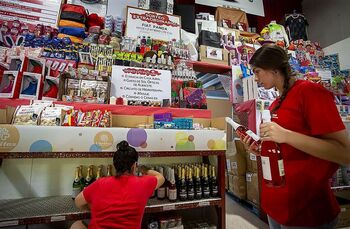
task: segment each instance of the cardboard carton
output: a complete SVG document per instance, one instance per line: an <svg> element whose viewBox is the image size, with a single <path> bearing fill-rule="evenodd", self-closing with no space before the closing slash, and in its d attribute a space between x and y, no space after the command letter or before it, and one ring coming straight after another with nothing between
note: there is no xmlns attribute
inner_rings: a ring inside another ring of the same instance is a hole
<svg viewBox="0 0 350 229"><path fill-rule="evenodd" d="M215 64L229 65L229 59L228 61L229 54L227 50L225 49L217 48L201 45L200 48L200 61L208 63Z"/></svg>
<svg viewBox="0 0 350 229"><path fill-rule="evenodd" d="M255 204L259 206L260 204L259 186L258 179L258 174L256 173L252 173L248 172L247 174L246 172L247 191L247 199Z"/></svg>
<svg viewBox="0 0 350 229"><path fill-rule="evenodd" d="M249 172L256 173L258 172L257 157L255 154L248 152L247 151L246 155L247 171Z"/></svg>
<svg viewBox="0 0 350 229"><path fill-rule="evenodd" d="M246 179L245 175L241 176L233 176L233 193L238 197L241 199L246 199L247 195L247 192Z"/></svg>
<svg viewBox="0 0 350 229"><path fill-rule="evenodd" d="M341 211L340 212L338 216L338 219L337 228L342 227L346 227L350 226L350 200L349 200L342 198L338 197L337 199L340 206Z"/></svg>

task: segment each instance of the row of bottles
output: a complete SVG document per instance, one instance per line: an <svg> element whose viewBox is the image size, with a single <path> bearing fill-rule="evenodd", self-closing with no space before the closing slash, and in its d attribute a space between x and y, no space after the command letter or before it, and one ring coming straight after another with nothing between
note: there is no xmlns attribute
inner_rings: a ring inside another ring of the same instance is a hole
<svg viewBox="0 0 350 229"><path fill-rule="evenodd" d="M270 187L280 187L285 185L285 174L283 160L281 152L278 144L272 141L262 141L259 137L246 127L239 124L235 122L230 118L226 117L226 122L230 124L234 129L239 137L243 139L247 136L251 137L250 138L249 144L254 152L259 156L261 161L262 167L263 179L266 185ZM261 115L261 120L265 123L271 122L271 115L269 110L264 110Z"/></svg>
<svg viewBox="0 0 350 229"><path fill-rule="evenodd" d="M76 196L86 187L93 183L94 181L99 179L104 176L103 171L103 165L98 166L97 168L96 177L94 174L94 166L92 165L88 166L86 174L86 176L83 175L83 166L81 165L77 167L76 168L75 173L75 177L72 186L72 197L74 200ZM108 165L107 167L107 171L106 176L112 176L112 165Z"/></svg>

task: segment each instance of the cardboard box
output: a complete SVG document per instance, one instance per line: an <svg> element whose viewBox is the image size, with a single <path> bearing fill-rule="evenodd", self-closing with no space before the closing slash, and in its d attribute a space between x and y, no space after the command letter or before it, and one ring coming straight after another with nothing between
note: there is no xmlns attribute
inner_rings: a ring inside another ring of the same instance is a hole
<svg viewBox="0 0 350 229"><path fill-rule="evenodd" d="M234 175L230 174L228 174L228 187L229 185L228 190L233 193L234 193L233 187L234 189L233 180Z"/></svg>
<svg viewBox="0 0 350 229"><path fill-rule="evenodd" d="M215 64L229 65L229 59L228 61L229 54L227 50L225 49L217 48L201 45L200 48L200 61L208 63ZM215 55L213 54L214 52L215 54ZM209 52L209 56L208 54Z"/></svg>
<svg viewBox="0 0 350 229"><path fill-rule="evenodd" d="M153 124L153 116L141 116L131 115L133 116L127 115L112 115L112 127L119 127L132 128L136 128L140 126L138 125L148 125Z"/></svg>
<svg viewBox="0 0 350 229"><path fill-rule="evenodd" d="M340 212L338 216L338 219L337 228L341 227L345 227L350 226L350 200L338 197L337 198L338 202L340 206L341 211Z"/></svg>
<svg viewBox="0 0 350 229"><path fill-rule="evenodd" d="M247 190L246 179L245 175L241 176L233 176L233 193L238 197L241 199L246 199L247 195Z"/></svg>
<svg viewBox="0 0 350 229"><path fill-rule="evenodd" d="M7 116L6 109L0 109L0 124L7 124L7 117L6 114Z"/></svg>
<svg viewBox="0 0 350 229"><path fill-rule="evenodd" d="M256 173L258 172L257 157L255 154L248 152L247 151L246 155L247 171L249 172Z"/></svg>
<svg viewBox="0 0 350 229"><path fill-rule="evenodd" d="M255 204L259 206L260 204L259 185L258 178L258 174L256 173L252 173L248 172L247 174L246 172L247 195L247 199Z"/></svg>
<svg viewBox="0 0 350 229"><path fill-rule="evenodd" d="M229 190L229 185L228 174L226 170L225 171L225 190Z"/></svg>

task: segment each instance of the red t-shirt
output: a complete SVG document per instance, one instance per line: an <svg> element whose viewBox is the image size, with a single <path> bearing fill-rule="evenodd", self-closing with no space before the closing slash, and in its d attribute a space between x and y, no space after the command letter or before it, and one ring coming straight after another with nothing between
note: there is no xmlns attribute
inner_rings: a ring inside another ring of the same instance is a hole
<svg viewBox="0 0 350 229"><path fill-rule="evenodd" d="M157 184L157 179L153 176L145 176L139 177L131 175L124 175L117 178L113 176L99 179L83 190L83 194L91 209L91 220L88 227L90 229L117 228L121 229L130 228L141 228L141 223L145 207L149 198L152 194Z"/></svg>
<svg viewBox="0 0 350 229"><path fill-rule="evenodd" d="M286 144L279 144L283 158L285 173L286 185L279 188L269 188L262 181L262 206L266 213L280 224L288 226L300 226L309 227L318 226L331 221L337 216L340 210L335 198L330 188L329 180L338 168L337 164L317 158L294 148ZM308 81L298 80L292 87L278 110L276 111L277 117L273 115L272 120L287 129L310 136L319 136L325 134L339 131L345 129L344 125L335 106L333 94L320 85ZM271 109L276 105L277 100L271 105Z"/></svg>

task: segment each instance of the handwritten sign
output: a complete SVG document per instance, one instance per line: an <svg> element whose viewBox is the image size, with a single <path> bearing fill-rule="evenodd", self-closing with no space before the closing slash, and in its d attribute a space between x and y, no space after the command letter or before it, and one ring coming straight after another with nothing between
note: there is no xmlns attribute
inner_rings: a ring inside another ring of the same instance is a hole
<svg viewBox="0 0 350 229"><path fill-rule="evenodd" d="M111 84L112 82L111 92L111 96L120 97L127 99L125 100L144 101L162 101L163 99L167 99L171 100L171 72L167 70L148 69L131 67L119 66L113 66Z"/></svg>
<svg viewBox="0 0 350 229"><path fill-rule="evenodd" d="M146 36L145 37L151 36L150 37L161 40L168 41L175 39L178 41L180 40L181 18L178 16L169 15L141 9L132 7L128 7L127 12L127 17L126 36L134 38Z"/></svg>

